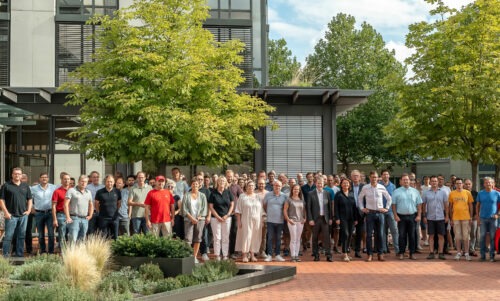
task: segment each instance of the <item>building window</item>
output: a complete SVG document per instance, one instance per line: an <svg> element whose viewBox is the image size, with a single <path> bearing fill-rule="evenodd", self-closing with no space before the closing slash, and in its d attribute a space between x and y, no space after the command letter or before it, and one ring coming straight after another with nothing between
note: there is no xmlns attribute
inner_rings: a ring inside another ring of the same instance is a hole
<svg viewBox="0 0 500 301"><path fill-rule="evenodd" d="M118 0L57 0L57 15L84 15L88 16L97 15L108 15L112 16L114 11L118 9Z"/></svg>
<svg viewBox="0 0 500 301"><path fill-rule="evenodd" d="M246 81L239 87L253 87L253 76L252 53L252 31L251 27L237 27L209 26L205 26L206 29L210 31L213 35L215 40L223 43L228 41L237 39L244 43L245 47L243 53L243 62L237 66L244 71L243 75Z"/></svg>
<svg viewBox="0 0 500 301"><path fill-rule="evenodd" d="M10 67L9 60L10 62L9 53L9 21L5 20L0 20L0 86L9 86L9 79Z"/></svg>
<svg viewBox="0 0 500 301"><path fill-rule="evenodd" d="M251 20L252 17L251 12L251 0L209 0L208 5L210 8L210 17L217 19L232 19Z"/></svg>
<svg viewBox="0 0 500 301"><path fill-rule="evenodd" d="M98 47L100 47L100 43L90 37L98 30L100 26L82 24L66 23L56 23L56 85L59 86L63 83L70 81L75 81L75 79L71 79L68 74L84 63L93 61L93 55Z"/></svg>
<svg viewBox="0 0 500 301"><path fill-rule="evenodd" d="M9 13L9 0L0 0L0 13Z"/></svg>

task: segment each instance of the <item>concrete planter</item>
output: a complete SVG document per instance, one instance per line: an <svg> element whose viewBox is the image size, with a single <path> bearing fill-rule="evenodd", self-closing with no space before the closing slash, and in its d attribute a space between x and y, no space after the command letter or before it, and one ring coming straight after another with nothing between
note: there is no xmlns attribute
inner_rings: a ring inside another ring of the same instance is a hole
<svg viewBox="0 0 500 301"><path fill-rule="evenodd" d="M165 277L174 277L180 274L191 274L195 265L193 256L182 258L160 258L140 257L118 256L114 256L113 259L116 264L123 266L129 266L135 268L139 268L143 264L148 263L157 264L163 272Z"/></svg>

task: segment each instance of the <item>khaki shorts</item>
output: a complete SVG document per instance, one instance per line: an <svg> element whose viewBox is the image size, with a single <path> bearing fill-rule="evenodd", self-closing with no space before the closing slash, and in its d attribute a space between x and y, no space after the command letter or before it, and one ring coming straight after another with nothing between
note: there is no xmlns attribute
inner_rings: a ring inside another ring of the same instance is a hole
<svg viewBox="0 0 500 301"><path fill-rule="evenodd" d="M457 240L469 240L470 236L470 224L469 220L454 220L453 222L455 238Z"/></svg>

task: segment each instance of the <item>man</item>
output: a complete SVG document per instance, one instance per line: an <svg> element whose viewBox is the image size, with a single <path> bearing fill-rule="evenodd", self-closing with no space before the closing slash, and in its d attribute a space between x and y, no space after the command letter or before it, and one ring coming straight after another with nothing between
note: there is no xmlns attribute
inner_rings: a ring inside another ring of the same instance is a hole
<svg viewBox="0 0 500 301"><path fill-rule="evenodd" d="M290 190L291 188L288 183L289 183L287 176L283 173L281 173L278 175L278 179L282 184L282 192L288 195L290 194Z"/></svg>
<svg viewBox="0 0 500 301"><path fill-rule="evenodd" d="M455 183L456 189L450 192L449 196L450 210L450 215L452 219L455 236L455 244L457 248L457 252L455 259L458 261L464 253L466 261L472 261L469 252L470 226L473 214L472 208L473 204L473 198L470 192L463 189L463 180L460 178L456 178ZM463 254L460 249L463 246ZM463 245L461 243L463 240Z"/></svg>
<svg viewBox="0 0 500 301"><path fill-rule="evenodd" d="M438 258L445 261L444 250L444 238L446 234L446 227L445 225L449 219L448 212L449 214L449 203L445 192L439 189L437 176L430 176L430 182L431 188L423 192L423 214L424 224L426 222L429 239L430 252L427 259L435 259L435 247L434 238L436 234L438 237Z"/></svg>
<svg viewBox="0 0 500 301"><path fill-rule="evenodd" d="M127 176L126 187L129 189L135 185L136 177L136 176L132 174ZM118 180L117 178L116 180Z"/></svg>
<svg viewBox="0 0 500 301"><path fill-rule="evenodd" d="M28 214L26 226L25 237L25 247L26 253L31 254L33 250L32 246L33 240L32 234L34 230L33 223L35 215L34 213L33 205L29 214ZM21 183L25 183L30 186L29 179L27 174L23 173L21 177ZM15 251L16 247L17 237L14 235L12 242L12 247ZM35 185L36 183L37 182L32 183ZM36 222L35 225L36 227Z"/></svg>
<svg viewBox="0 0 500 301"><path fill-rule="evenodd" d="M131 219L133 234L141 234L139 233L147 234L149 231L146 225L145 212L145 207L144 202L148 193L152 190L151 186L145 184L146 176L144 172L140 171L136 174L137 184L131 188L128 198L129 214L130 219Z"/></svg>
<svg viewBox="0 0 500 301"><path fill-rule="evenodd" d="M117 178L115 184L116 189L120 192L121 196L121 200L118 208L118 225L119 223L118 230L118 235L126 234L128 237L130 234L130 220L128 212L128 203L129 189L134 185L135 181L135 176L133 176L134 181L130 187L125 187L125 182L123 178ZM127 185L131 182L127 181Z"/></svg>
<svg viewBox="0 0 500 301"><path fill-rule="evenodd" d="M104 186L100 181L100 173L96 171L92 171L90 174L89 179L90 183L86 186L86 189L90 191L92 198L92 200L95 200L95 196L97 191L103 188L104 188ZM92 234L97 230L98 218L98 212L93 212L93 214L88 224L88 234ZM93 207L95 210L95 203L93 203Z"/></svg>
<svg viewBox="0 0 500 301"><path fill-rule="evenodd" d="M160 231L164 237L172 235L172 227L174 226L175 204L174 198L168 189L165 189L165 184L166 180L164 176L160 175L156 177L156 183L155 188L148 193L144 202L145 208L145 212L146 224L149 229L151 229L154 235L159 236Z"/></svg>
<svg viewBox="0 0 500 301"><path fill-rule="evenodd" d="M409 242L409 251L410 259L415 260L417 259L415 255L416 249L417 248L415 238L416 233L414 228L420 223L422 208L422 201L419 191L410 186L410 178L408 174L403 174L401 178L401 184L403 185L395 190L392 197L392 208L395 220L398 224L399 240L399 256L400 260L403 260L406 246L407 239Z"/></svg>
<svg viewBox="0 0 500 301"><path fill-rule="evenodd" d="M445 225L447 231L445 236L444 237L444 253L447 255L451 255L450 250L449 252L448 246L449 242L451 245L451 235L450 231L451 225L450 226L448 225L452 222L450 220L447 224L446 222ZM447 200L451 191L450 188L445 185L445 179L443 175L439 174L438 175L438 189L442 190L445 193ZM433 237L436 238L436 237L437 236Z"/></svg>
<svg viewBox="0 0 500 301"><path fill-rule="evenodd" d="M263 261L269 262L273 260L273 243L275 240L274 260L282 262L285 260L280 254L282 232L284 224L284 215L283 210L287 197L284 193L281 192L282 185L280 181L273 181L273 191L266 194L264 200L264 209L267 215L267 247L268 255Z"/></svg>
<svg viewBox="0 0 500 301"><path fill-rule="evenodd" d="M392 238L395 254L399 254L399 234L397 224L394 218L394 215L392 209L392 205L384 216L385 220L384 233L383 240L384 238L384 253L389 253L388 230L391 232ZM388 170L383 170L381 173L381 179L380 183L385 187L388 193L392 196L394 191L396 187L390 180L390 174ZM385 207L387 204L387 200L385 197L383 199Z"/></svg>
<svg viewBox="0 0 500 301"><path fill-rule="evenodd" d="M175 183L174 194L178 196L182 201L184 194L188 192L190 187L189 186L186 182L181 179L181 172L179 168L175 167L171 169L172 179Z"/></svg>
<svg viewBox="0 0 500 301"><path fill-rule="evenodd" d="M89 179L86 175L81 175L78 180L77 187L68 189L67 193L65 197L64 210L66 218L66 222L68 231L68 240L73 243L83 240L88 231L89 221L93 218L94 208L92 195L90 191L86 188L88 183Z"/></svg>
<svg viewBox="0 0 500 301"><path fill-rule="evenodd" d="M48 238L48 252L53 255L54 251L54 234L52 208L52 196L57 186L49 183L49 178L48 173L42 172L39 177L39 184L31 187L31 189L33 200L33 205L35 213L35 220L38 231L38 242L39 240L40 253L47 253L47 247L45 241L45 228L47 228Z"/></svg>
<svg viewBox="0 0 500 301"><path fill-rule="evenodd" d="M322 241L328 263L333 261L330 249L330 238L329 225L332 225L333 220L332 213L332 197L330 193L324 190L324 182L322 178L318 178L315 183L316 189L313 191L309 192L307 207L307 219L309 224L312 228L312 245L314 261L319 261L319 232L322 232Z"/></svg>
<svg viewBox="0 0 500 301"><path fill-rule="evenodd" d="M493 183L494 183L493 179L489 177L485 177L483 181L484 189L479 192L477 198L477 206L476 210L478 213L478 220L480 224L480 261L486 261L486 235L488 231L490 234L489 250L490 256L490 261L495 263L495 234L497 226L498 210L498 206L500 203L500 193L494 189Z"/></svg>
<svg viewBox="0 0 500 301"><path fill-rule="evenodd" d="M11 245L14 234L16 237L15 257L24 257L24 245L27 222L27 215L31 212L32 204L32 196L31 191L27 183L21 183L22 169L17 167L12 170L12 179L3 185L0 191L0 207L4 214L5 222L5 232L3 242L3 257L9 257L11 253Z"/></svg>
<svg viewBox="0 0 500 301"><path fill-rule="evenodd" d="M334 198L336 193L340 191L340 189L336 184L335 176L333 175L324 176L326 177L326 184L324 188L324 190L330 193L331 195L332 201ZM339 237L340 225L332 224L330 231L331 237L333 245L333 250L336 254L340 254L342 252L339 252L337 246L340 242L339 241Z"/></svg>
<svg viewBox="0 0 500 301"><path fill-rule="evenodd" d="M271 171L267 173L268 181L266 184L266 190L271 191L273 191L273 184L275 180L276 176L275 172L273 171Z"/></svg>
<svg viewBox="0 0 500 301"><path fill-rule="evenodd" d="M203 261L208 261L209 259L208 255L209 251L211 233L209 225L211 217L211 211L207 209L207 217L206 215L205 223L202 234L202 240L200 246ZM203 173L198 173L197 178L200 187L199 191L205 195L207 200L209 199L211 193L210 188L210 176L201 174Z"/></svg>
<svg viewBox="0 0 500 301"><path fill-rule="evenodd" d="M113 175L110 174L105 177L105 187L97 191L95 197L95 202L96 210L99 214L98 221L98 228L103 236L110 237L115 240L118 238L119 223L118 210L121 206L121 200L122 198L121 193L118 189L114 187L115 180ZM123 187L123 182L121 186Z"/></svg>
<svg viewBox="0 0 500 301"><path fill-rule="evenodd" d="M234 208L236 208L239 196L244 193L241 187L235 183L235 173L231 170L226 170L225 176L228 182L228 188L233 197L234 203ZM229 243L229 253L231 258L235 259L238 257L235 253L235 248L238 225L236 216L233 209L232 217L230 232Z"/></svg>
<svg viewBox="0 0 500 301"><path fill-rule="evenodd" d="M266 240L267 238L267 215L264 210L263 212L262 219L263 223L262 228L261 245L259 251L259 253L262 258L266 258L267 256L267 252L266 248L267 244ZM265 197L269 192L265 189L266 185L266 180L262 178L259 178L257 184L257 188L256 193L261 203L262 207L263 209L264 207L264 201Z"/></svg>
<svg viewBox="0 0 500 301"><path fill-rule="evenodd" d="M306 206L307 207L308 200L309 196L309 192L316 190L316 187L314 183L314 173L309 171L306 175L307 183L301 186L302 194L303 195ZM307 250L309 242L311 239L312 233L312 229L309 223L305 223L301 237L303 249L305 251ZM302 174L297 174L297 177L302 176Z"/></svg>
<svg viewBox="0 0 500 301"><path fill-rule="evenodd" d="M371 262L373 258L372 240L373 236L373 231L375 231L379 237L383 237L385 221L384 217L392 203L392 199L391 197L383 185L378 184L378 173L375 171L371 171L369 176L370 180L370 185L364 185L358 197L358 205L362 212L366 214L366 244L368 257L366 261ZM375 246L379 261L385 261L383 253L383 239L379 239L377 245ZM385 207L383 201L384 195L388 201ZM366 198L366 205L363 203Z"/></svg>
<svg viewBox="0 0 500 301"><path fill-rule="evenodd" d="M61 186L57 188L54 192L52 196L52 209L53 227L57 228L58 234L59 245L61 249L65 246L67 233L66 216L64 212L64 207L65 199L67 192L70 188L71 178L69 174L65 172L60 174L61 182Z"/></svg>
<svg viewBox="0 0 500 301"><path fill-rule="evenodd" d="M361 207L359 205L359 195L364 185L361 182L361 174L358 169L351 172L351 180L352 184L350 189L353 193L356 203L356 205L359 210L359 218L358 222L355 226L355 232L356 232L354 248L355 252L355 258L361 258L360 252L361 250L361 242L366 238L365 225L365 214L361 211ZM363 198L360 200L364 202Z"/></svg>
<svg viewBox="0 0 500 301"><path fill-rule="evenodd" d="M477 197L478 193L477 191L473 189L473 184L471 179L465 179L464 182L464 189L470 191L473 198L473 210L472 221L470 231L470 239L469 254L472 256L476 257L477 253L475 252L477 244L478 230L478 220L477 215L478 213L476 209L477 209Z"/></svg>

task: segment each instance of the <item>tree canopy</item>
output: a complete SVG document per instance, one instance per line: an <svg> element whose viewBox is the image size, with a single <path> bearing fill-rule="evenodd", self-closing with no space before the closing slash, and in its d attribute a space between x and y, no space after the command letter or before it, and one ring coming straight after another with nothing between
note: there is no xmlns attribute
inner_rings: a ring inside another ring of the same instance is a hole
<svg viewBox="0 0 500 301"><path fill-rule="evenodd" d="M79 138L76 147L93 158L100 159L105 158L111 162L131 162L145 159L173 163L224 165L230 162L240 162L240 154L259 147L252 132L271 123L267 113L274 109L258 98L235 92L238 85L243 82L242 72L236 65L242 61L243 44L236 40L220 43L215 41L209 31L202 28L203 22L209 15L205 0L137 0L128 8L118 10L114 17L98 16L88 22L100 28L94 38L104 45L97 50L94 61L81 65L72 75L75 81L64 84L60 88L72 92L68 104L81 106L81 127L71 134Z"/></svg>
<svg viewBox="0 0 500 301"><path fill-rule="evenodd" d="M387 49L382 37L373 27L366 23L362 23L360 29L356 29L356 22L354 17L343 14L337 14L329 23L324 37L316 45L313 53L306 58L305 74L314 74L313 86L331 86L342 89L353 89L374 90L367 103L363 104L337 119L337 139L338 159L343 165L343 171L348 173L349 163L370 161L378 167L385 162L400 162L402 158L393 155L385 145L388 141L383 129L397 111L394 92L398 86L403 84L405 69L395 58L394 52Z"/></svg>
<svg viewBox="0 0 500 301"><path fill-rule="evenodd" d="M402 152L412 150L423 156L438 158L450 157L455 159L466 160L471 163L473 179L477 184L477 173L478 165L481 160L499 160L491 154L498 152L500 140L500 98L500 2L496 0L478 0L464 7L459 11L446 7L441 1L427 0L436 6L430 13L437 19L431 23L423 22L412 24L405 44L416 51L407 59L407 63L413 66L414 75L401 91L398 101L401 109L388 128L388 132L392 137L393 144Z"/></svg>
<svg viewBox="0 0 500 301"><path fill-rule="evenodd" d="M289 86L297 75L298 76L301 66L294 55L292 58L292 53L290 49L288 49L285 39L282 38L277 40L269 40L268 47L268 51L269 85L278 87Z"/></svg>

